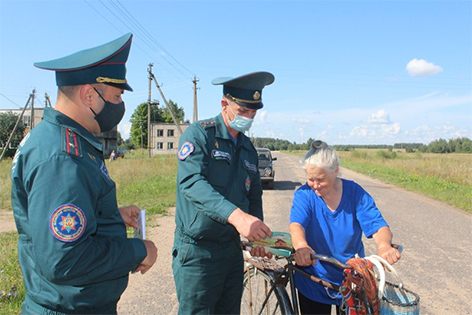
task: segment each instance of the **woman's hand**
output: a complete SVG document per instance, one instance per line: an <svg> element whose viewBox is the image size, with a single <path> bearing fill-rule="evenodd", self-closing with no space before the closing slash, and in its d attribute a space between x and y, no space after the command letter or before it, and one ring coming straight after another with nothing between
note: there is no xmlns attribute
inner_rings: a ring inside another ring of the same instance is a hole
<svg viewBox="0 0 472 315"><path fill-rule="evenodd" d="M255 246L251 248L250 252L251 256L258 257L268 257L270 260L273 256L271 252L265 252L265 248L262 246Z"/></svg>
<svg viewBox="0 0 472 315"><path fill-rule="evenodd" d="M391 264L393 265L395 263L401 258L401 253L394 247L390 246L379 247L378 251L378 255L386 260Z"/></svg>
<svg viewBox="0 0 472 315"><path fill-rule="evenodd" d="M297 249L294 256L296 261L297 265L302 266L308 266L312 264L317 265L316 260L313 261L311 258L311 254L315 254L315 250L314 252L310 247L303 247L298 249Z"/></svg>

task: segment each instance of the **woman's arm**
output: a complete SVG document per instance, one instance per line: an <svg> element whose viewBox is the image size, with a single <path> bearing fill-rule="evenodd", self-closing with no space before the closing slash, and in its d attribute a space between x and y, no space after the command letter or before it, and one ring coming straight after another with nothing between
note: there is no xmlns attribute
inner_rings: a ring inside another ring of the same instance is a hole
<svg viewBox="0 0 472 315"><path fill-rule="evenodd" d="M396 262L401 258L401 254L396 248L392 247L392 240L393 236L389 227L385 225L372 235L378 247L378 255L383 258L387 260L390 264L394 264Z"/></svg>

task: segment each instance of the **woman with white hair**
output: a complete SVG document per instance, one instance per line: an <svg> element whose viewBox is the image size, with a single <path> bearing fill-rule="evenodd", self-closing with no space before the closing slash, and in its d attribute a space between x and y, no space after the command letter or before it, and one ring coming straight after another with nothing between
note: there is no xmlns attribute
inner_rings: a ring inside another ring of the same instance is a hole
<svg viewBox="0 0 472 315"><path fill-rule="evenodd" d="M392 247L392 234L388 225L377 207L373 198L357 183L338 177L339 171L339 158L335 150L324 142L318 140L313 142L310 149L303 159L307 177L307 183L299 188L294 195L290 218L290 229L293 245L296 251L295 258L297 265L301 266L305 271L319 278L341 285L344 277L341 270L328 263L311 261L310 255L315 252L331 256L344 263L357 254L361 257L365 256L364 246L362 242L362 232L369 238L374 238L378 248L378 254L392 264L399 260L401 256L398 250ZM298 291L301 314L331 314L331 305L340 305L343 297L335 291L326 288L296 273L295 281Z"/></svg>

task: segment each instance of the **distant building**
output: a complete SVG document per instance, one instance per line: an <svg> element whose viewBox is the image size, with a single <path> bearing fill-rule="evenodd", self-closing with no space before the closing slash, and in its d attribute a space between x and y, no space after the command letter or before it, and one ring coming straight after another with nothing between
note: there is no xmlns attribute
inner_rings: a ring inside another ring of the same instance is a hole
<svg viewBox="0 0 472 315"><path fill-rule="evenodd" d="M103 147L103 151L105 158L108 158L112 150L117 150L117 144L118 130L116 126L114 129L108 132L98 134L96 136L102 143ZM25 134L40 122L42 119L44 108L34 108L32 109L27 109L24 113L22 119L26 126ZM22 113L23 109L0 109L0 113L12 113L18 116Z"/></svg>
<svg viewBox="0 0 472 315"><path fill-rule="evenodd" d="M151 135L150 139L151 155L176 154L179 148L178 148L180 136L178 129L174 123L167 123L157 122L151 124ZM183 133L190 124L191 123L180 123L180 127Z"/></svg>

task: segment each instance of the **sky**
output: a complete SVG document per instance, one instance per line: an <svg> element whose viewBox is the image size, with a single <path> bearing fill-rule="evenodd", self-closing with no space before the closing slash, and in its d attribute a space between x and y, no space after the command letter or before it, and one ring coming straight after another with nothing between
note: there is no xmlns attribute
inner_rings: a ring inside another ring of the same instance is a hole
<svg viewBox="0 0 472 315"><path fill-rule="evenodd" d="M257 114L249 135L256 137L271 137L304 144L309 138L322 140L330 144L362 144L429 143L437 139L472 138L472 1L396 0L361 1L306 1L286 0L232 1L88 0L48 1L0 0L0 109L16 109L24 107L32 91L36 90L35 107L44 107L46 92L54 105L57 95L54 72L34 68L33 63L58 58L111 41L129 32L134 34L132 46L127 65L127 79L135 92L125 92L126 113L119 126L123 139L129 138L131 116L138 105L149 100L148 66L153 63L153 73L167 100L172 100L185 110L186 119L193 120L193 77L197 79L198 119L212 118L221 112L222 87L212 85L211 81L218 77L234 77L257 71L267 71L274 74L276 82L264 88L262 95L264 106ZM151 83L151 97L164 105L156 85Z"/></svg>

